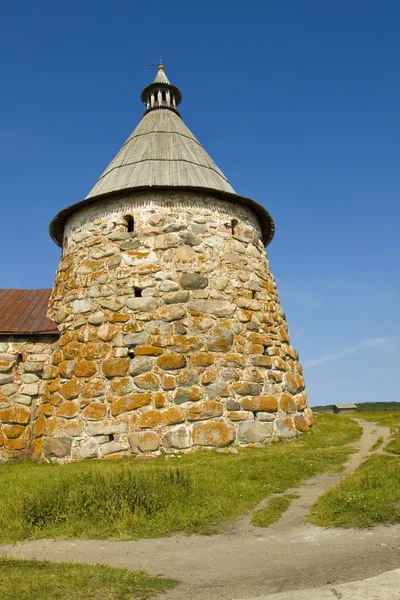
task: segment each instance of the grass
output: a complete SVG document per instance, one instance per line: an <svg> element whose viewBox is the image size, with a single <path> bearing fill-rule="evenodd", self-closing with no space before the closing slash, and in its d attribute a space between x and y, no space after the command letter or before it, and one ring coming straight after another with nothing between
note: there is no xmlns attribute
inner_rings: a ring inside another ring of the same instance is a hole
<svg viewBox="0 0 400 600"><path fill-rule="evenodd" d="M282 515L290 506L292 500L301 497L297 494L288 494L276 497L271 499L266 507L257 511L254 515L251 521L251 524L258 527L266 527L279 520Z"/></svg>
<svg viewBox="0 0 400 600"><path fill-rule="evenodd" d="M391 427L392 434L394 439L387 444L384 449L385 450L394 454L400 454L400 411L389 411L384 410L380 411L367 411L359 413L360 418L373 422L375 422L379 425Z"/></svg>
<svg viewBox="0 0 400 600"><path fill-rule="evenodd" d="M371 422L375 422L379 425L393 427L400 426L400 411L380 410L374 411L358 411L354 415L355 418L360 418Z"/></svg>
<svg viewBox="0 0 400 600"><path fill-rule="evenodd" d="M370 451L374 451L378 449L383 444L384 438L382 437L378 437L378 438L372 446L371 445Z"/></svg>
<svg viewBox="0 0 400 600"><path fill-rule="evenodd" d="M142 572L136 572L100 565L89 565L70 563L54 563L31 560L23 560L2 557L0 561L0 587L2 600L68 600L135 600L144 600L161 593L177 585L175 581L156 576L149 576Z"/></svg>
<svg viewBox="0 0 400 600"><path fill-rule="evenodd" d="M385 450L394 454L400 455L400 429L397 429L394 434L394 439L387 444L385 448Z"/></svg>
<svg viewBox="0 0 400 600"><path fill-rule="evenodd" d="M204 451L167 460L164 456L151 461L142 461L132 458L116 461L83 461L60 466L27 462L3 465L0 469L0 543L48 537L137 539L145 537L159 537L177 532L198 533L213 533L233 519L256 507L260 501L272 494L278 494L299 485L301 481L328 470L340 470L351 449L343 447L359 439L361 432L359 425L346 416L327 415L318 416L317 424L311 431L291 441L272 444L262 449L251 448L243 449L236 455Z"/></svg>
<svg viewBox="0 0 400 600"><path fill-rule="evenodd" d="M361 411L380 411L400 411L400 402L396 402L370 402L368 403L364 402L356 403L358 408L355 414ZM320 405L311 407L313 411L321 413L329 412L333 412L333 405L332 404L328 405Z"/></svg>
<svg viewBox="0 0 400 600"><path fill-rule="evenodd" d="M320 526L350 528L368 528L380 524L392 525L400 522L400 466L398 457L376 455L371 457L357 469L357 471L319 498L312 508L308 516L308 520L315 524Z"/></svg>

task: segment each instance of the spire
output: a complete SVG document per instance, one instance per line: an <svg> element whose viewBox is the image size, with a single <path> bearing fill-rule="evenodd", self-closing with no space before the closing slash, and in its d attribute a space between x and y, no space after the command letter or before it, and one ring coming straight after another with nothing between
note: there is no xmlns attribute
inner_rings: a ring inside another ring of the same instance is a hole
<svg viewBox="0 0 400 600"><path fill-rule="evenodd" d="M162 58L161 56L157 74L153 82L144 89L141 94L141 100L146 104L146 109L145 114L154 109L169 109L174 111L180 116L176 108L180 103L182 99L182 95L179 89L175 86L171 84L164 70L164 67L162 63Z"/></svg>
<svg viewBox="0 0 400 600"><path fill-rule="evenodd" d="M163 83L170 84L170 82L168 78L165 73L164 68L162 61L162 57L160 57L160 62L158 66L158 72L154 81L154 83Z"/></svg>

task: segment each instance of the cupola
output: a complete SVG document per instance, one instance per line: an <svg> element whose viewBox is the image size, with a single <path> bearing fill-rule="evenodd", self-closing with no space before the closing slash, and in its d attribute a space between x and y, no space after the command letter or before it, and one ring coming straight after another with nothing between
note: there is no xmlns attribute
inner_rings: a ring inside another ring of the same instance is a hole
<svg viewBox="0 0 400 600"><path fill-rule="evenodd" d="M146 106L146 110L144 114L152 110L159 109L170 109L179 114L176 108L180 103L182 99L182 95L179 88L171 84L165 73L163 64L160 58L160 64L158 67L158 72L154 81L149 85L144 88L141 94L141 100Z"/></svg>

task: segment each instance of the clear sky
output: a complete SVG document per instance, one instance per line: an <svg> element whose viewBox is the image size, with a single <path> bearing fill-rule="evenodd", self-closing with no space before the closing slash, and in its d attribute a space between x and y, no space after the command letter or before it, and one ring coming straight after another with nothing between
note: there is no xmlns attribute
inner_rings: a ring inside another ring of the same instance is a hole
<svg viewBox="0 0 400 600"><path fill-rule="evenodd" d="M293 341L304 365L311 405L335 402L400 400L400 285L399 281L400 99L400 2L396 0L209 0L195 1L73 0L66 2L16 0L2 4L0 24L1 89L0 100L0 155L1 195L0 246L1 287L32 288L51 287L60 252L47 234L48 223L60 209L83 199L141 118L140 90L154 78L156 69L144 66L163 55L168 78L182 89L182 117L239 193L255 199L270 211L277 225L276 236L268 250L272 271L277 281Z"/></svg>

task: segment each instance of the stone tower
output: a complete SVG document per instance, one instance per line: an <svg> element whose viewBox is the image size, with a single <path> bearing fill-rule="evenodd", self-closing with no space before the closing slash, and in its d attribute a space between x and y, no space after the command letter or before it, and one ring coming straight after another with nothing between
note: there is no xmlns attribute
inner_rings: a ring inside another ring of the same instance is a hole
<svg viewBox="0 0 400 600"><path fill-rule="evenodd" d="M297 353L290 344L285 317L264 249L273 237L274 225L269 213L253 200L237 195L226 178L180 118L177 108L181 101L181 91L170 83L161 64L154 82L145 88L140 96L146 107L141 121L85 199L61 211L50 224L51 237L62 247L62 255L49 306L49 316L58 324L60 339L44 374L45 384L39 409L45 417L43 452L58 443L58 457L69 459L148 453L179 452L202 447L230 448L235 444L252 444L295 435L297 431L307 430L312 421Z"/></svg>

